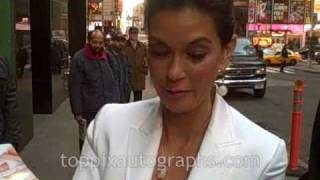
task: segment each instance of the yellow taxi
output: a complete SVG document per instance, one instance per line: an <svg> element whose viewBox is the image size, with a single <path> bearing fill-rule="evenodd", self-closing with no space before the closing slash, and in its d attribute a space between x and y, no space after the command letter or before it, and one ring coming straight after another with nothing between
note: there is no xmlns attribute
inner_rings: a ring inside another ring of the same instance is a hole
<svg viewBox="0 0 320 180"><path fill-rule="evenodd" d="M263 50L263 58L267 65L277 65L281 64L282 60L281 53L269 48ZM302 62L302 56L297 52L293 52L292 50L288 50L288 58L286 62L288 64L292 65L296 65L297 63Z"/></svg>

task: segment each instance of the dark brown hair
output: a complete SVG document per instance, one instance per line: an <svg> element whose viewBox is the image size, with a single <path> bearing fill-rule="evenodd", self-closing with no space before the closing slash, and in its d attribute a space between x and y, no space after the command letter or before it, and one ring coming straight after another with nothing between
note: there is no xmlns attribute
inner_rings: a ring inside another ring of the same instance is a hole
<svg viewBox="0 0 320 180"><path fill-rule="evenodd" d="M235 24L233 14L233 0L146 0L145 7L145 20L148 29L150 25L151 19L161 11L164 10L175 10L186 7L196 8L204 12L209 14L212 18L213 22L216 26L219 37L222 45L225 45L231 41L234 30Z"/></svg>

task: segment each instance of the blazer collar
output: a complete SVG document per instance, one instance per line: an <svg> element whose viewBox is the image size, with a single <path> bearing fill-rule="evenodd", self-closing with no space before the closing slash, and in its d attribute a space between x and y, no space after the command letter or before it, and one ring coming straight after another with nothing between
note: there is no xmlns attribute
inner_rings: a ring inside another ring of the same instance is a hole
<svg viewBox="0 0 320 180"><path fill-rule="evenodd" d="M215 101L212 112L211 120L197 156L198 159L200 159L200 164L192 168L188 180L218 179L225 179L226 175L226 169L228 169L228 173L232 174L233 169L225 167L228 164L224 164L226 160L231 160L227 158L231 158L236 155L241 144L241 141L235 135L234 118L235 118L232 114L231 108L224 100L220 95L216 95ZM208 163L212 163L208 166L207 165Z"/></svg>
<svg viewBox="0 0 320 180"><path fill-rule="evenodd" d="M206 140L222 145L227 143L236 141L237 139L234 134L234 130L233 118L231 110L229 106L221 96L216 95L215 100L213 107L209 125L207 131L205 135ZM141 132L148 136L153 134L155 130L162 129L162 115L160 103L160 99L156 98L152 104L148 104L149 108L151 105L152 109L148 115L144 117L144 121L135 128Z"/></svg>
<svg viewBox="0 0 320 180"><path fill-rule="evenodd" d="M209 157L218 158L214 160L219 161L226 156L234 154L240 144L239 139L234 134L234 129L233 118L229 105L218 95L216 95L210 122L198 153L198 158L204 158ZM131 157L135 157L139 156L146 157L149 161L156 160L162 132L162 116L159 98L157 98L153 103L148 105L152 109L139 125L130 129L129 137L128 156ZM223 168L217 168L212 171L201 167L194 167L191 172L189 178L191 180L203 179L203 177L208 177L210 180L213 177L222 177L225 172L223 172ZM138 168L129 167L127 170L127 179L142 179L150 180L155 166L149 165ZM145 112L145 109L141 109L141 112ZM216 172L212 174L208 172Z"/></svg>
<svg viewBox="0 0 320 180"><path fill-rule="evenodd" d="M129 141L127 153L127 157L135 159L141 159L142 156L142 160L138 161L135 165L127 166L126 179L129 180L150 180L152 176L154 165L155 164L151 162L156 162L156 159L161 136L162 132L162 117L160 103L159 99L157 98L149 104L147 104L141 108L141 115L135 117L144 119L141 124L138 125L131 128L129 134ZM145 109L151 109L151 111L147 112L147 115L145 115Z"/></svg>

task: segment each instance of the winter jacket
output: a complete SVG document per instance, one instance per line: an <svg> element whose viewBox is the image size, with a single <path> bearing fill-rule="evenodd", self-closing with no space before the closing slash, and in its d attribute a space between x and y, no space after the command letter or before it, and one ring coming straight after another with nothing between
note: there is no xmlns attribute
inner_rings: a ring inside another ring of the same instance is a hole
<svg viewBox="0 0 320 180"><path fill-rule="evenodd" d="M128 60L127 56L113 48L109 48L111 49L108 49L108 53L112 58L110 59L114 59L117 61L114 61L112 67L114 74L114 75L117 80L120 92L120 102L122 103L126 103L127 101L127 96L130 91L130 80L132 76L132 68L128 61Z"/></svg>
<svg viewBox="0 0 320 180"><path fill-rule="evenodd" d="M69 82L69 88L71 108L74 115L81 115L85 114L96 113L104 104L118 102L120 101L119 89L117 85L116 79L114 78L112 70L110 66L110 58L104 59L93 59L87 56L85 48L75 54L72 60L71 65L70 75Z"/></svg>
<svg viewBox="0 0 320 180"><path fill-rule="evenodd" d="M8 68L8 63L6 59L0 57L0 143L10 143L16 148L18 148L18 146L21 136L21 124L19 120L18 120L16 116L18 108L17 104L16 93L16 84L14 79L10 76Z"/></svg>
<svg viewBox="0 0 320 180"><path fill-rule="evenodd" d="M131 44L129 40L126 46L124 49L125 54L128 56L129 63L131 64L132 68L132 77L130 81L131 86L133 91L140 91L145 89L145 78L148 73L148 68L146 58L147 50L146 46L142 43L141 42L137 42L137 47L138 48L134 49Z"/></svg>

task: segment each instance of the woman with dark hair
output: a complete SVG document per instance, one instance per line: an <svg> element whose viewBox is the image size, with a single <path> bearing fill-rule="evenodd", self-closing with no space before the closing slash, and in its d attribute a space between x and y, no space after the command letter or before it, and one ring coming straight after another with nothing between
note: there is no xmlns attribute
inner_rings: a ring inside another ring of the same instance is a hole
<svg viewBox="0 0 320 180"><path fill-rule="evenodd" d="M152 81L159 97L154 99L122 105L108 105L102 108L99 113L89 127L87 136L78 167L73 179L81 179L154 180L158 179L173 180L206 180L210 179L223 180L279 180L284 179L287 163L287 156L285 142L281 139L259 127L226 103L213 85L219 70L223 71L228 64L236 43L232 6L233 0L146 0L146 23L149 34L148 61Z"/></svg>

